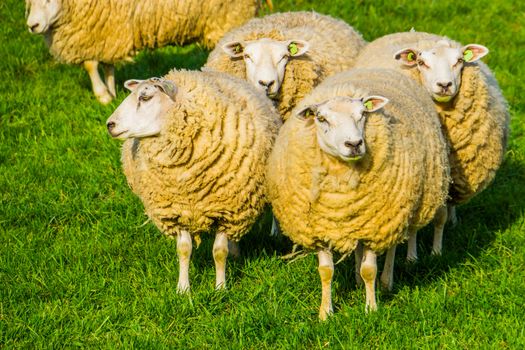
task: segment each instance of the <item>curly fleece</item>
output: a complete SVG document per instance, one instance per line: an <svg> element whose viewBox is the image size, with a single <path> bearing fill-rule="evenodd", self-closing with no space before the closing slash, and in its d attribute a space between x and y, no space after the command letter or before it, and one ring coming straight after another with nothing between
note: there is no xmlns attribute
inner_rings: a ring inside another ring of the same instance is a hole
<svg viewBox="0 0 525 350"><path fill-rule="evenodd" d="M129 59L141 49L159 47L169 44L184 44L196 42L210 48L229 30L242 24L255 15L258 9L258 0L230 0L194 1L152 0L145 1L137 0L112 0L104 1L82 0L62 0L62 10L58 20L46 37L52 55L59 60L68 63L79 64L87 60L94 60L106 63L113 63Z"/></svg>
<svg viewBox="0 0 525 350"><path fill-rule="evenodd" d="M440 132L440 125L431 100L413 81L394 71L362 69L340 73L328 79L311 92L298 106L294 113L306 106L322 102L337 96L360 98L370 95L386 96L390 101L384 108L367 116L365 131L365 141L367 152L364 158L354 163L345 163L319 149L314 123L291 117L281 129L268 163L267 173L270 202L283 230L292 240L308 249L330 248L344 254L352 251L359 240L376 252L381 252L407 238L407 229L423 227L434 217L436 210L445 203L450 179L446 144Z"/></svg>
<svg viewBox="0 0 525 350"><path fill-rule="evenodd" d="M265 166L275 137L280 126L280 118L269 101L257 93L247 82L222 73L208 73L173 70L163 78L174 81L178 89L175 105L167 113L163 130L158 136L141 139L129 139L123 144L122 161L125 174L132 189L142 200L147 214L161 231L168 235L175 235L183 229L198 237L201 233L216 229L227 234L229 239L237 241L246 233L262 211L266 201Z"/></svg>
<svg viewBox="0 0 525 350"><path fill-rule="evenodd" d="M483 62L466 63L463 69L459 92L450 105L435 103L435 107L438 111L445 136L449 144L452 182L450 190L450 203L455 204L464 203L487 187L492 181L503 160L506 148L509 129L509 114L507 104L495 79L487 66ZM362 51L356 61L356 67L366 67L389 68L402 72L421 84L421 77L417 68L406 68L393 58L394 53L404 48L412 48L422 50L433 47L440 40L448 40L454 48L462 45L442 36L420 32L406 32L388 35L369 43Z"/></svg>
<svg viewBox="0 0 525 350"><path fill-rule="evenodd" d="M295 58L291 58L286 66L284 78L278 98L278 109L284 120L288 118L294 106L309 92L325 78L338 72L351 68L360 50L364 47L365 43L361 35L345 22L331 17L313 12L306 12L293 12L279 13L261 18L256 18L249 21L244 25L226 34L219 42L216 47L210 54L205 67L216 70L230 73L246 80L245 65L243 59L233 59L220 48L230 41L247 41L265 38L269 38L277 40L306 40L311 44L308 54Z"/></svg>

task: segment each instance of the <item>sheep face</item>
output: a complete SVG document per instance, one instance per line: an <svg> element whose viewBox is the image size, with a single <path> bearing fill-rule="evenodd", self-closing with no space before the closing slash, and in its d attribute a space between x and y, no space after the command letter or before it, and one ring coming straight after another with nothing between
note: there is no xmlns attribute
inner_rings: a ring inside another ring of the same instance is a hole
<svg viewBox="0 0 525 350"><path fill-rule="evenodd" d="M135 138L140 138L158 135L161 131L163 123L163 117L167 111L174 103L177 90L173 82L167 80L156 78L151 78L147 80L129 80L125 82L125 87L133 92L128 96L108 119L106 124L109 132L112 137L120 139Z"/></svg>
<svg viewBox="0 0 525 350"><path fill-rule="evenodd" d="M27 19L26 23L30 32L37 34L42 34L47 32L58 19L61 11L62 6L60 0L26 0L26 15Z"/></svg>
<svg viewBox="0 0 525 350"><path fill-rule="evenodd" d="M443 103L448 102L454 98L458 92L461 82L461 73L465 62L469 63L477 61L488 53L488 49L483 46L475 44L470 44L460 48L452 47L449 41L445 40L441 40L431 49L421 51L409 48L397 52L394 56L395 59L401 61L404 65L411 66L416 66L420 73L422 83L435 101Z"/></svg>
<svg viewBox="0 0 525 350"><path fill-rule="evenodd" d="M360 99L339 96L315 105L310 105L299 111L296 115L299 119L305 120L309 120L313 119L315 124L318 142L321 150L345 162L355 161L361 159L366 153L364 130L367 113L376 111L388 103L388 99L380 96L371 96Z"/></svg>
<svg viewBox="0 0 525 350"><path fill-rule="evenodd" d="M225 44L222 48L231 58L236 59L242 58L245 63L247 80L253 84L257 89L263 92L272 99L276 98L284 78L286 66L290 58L304 55L308 50L309 46L308 42L301 40L297 40L279 41L266 38L245 42L237 41Z"/></svg>

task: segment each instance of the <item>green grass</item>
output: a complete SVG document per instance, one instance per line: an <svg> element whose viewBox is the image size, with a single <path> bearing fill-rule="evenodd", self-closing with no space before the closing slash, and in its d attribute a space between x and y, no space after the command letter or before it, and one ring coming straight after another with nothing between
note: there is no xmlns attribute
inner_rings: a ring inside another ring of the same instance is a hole
<svg viewBox="0 0 525 350"><path fill-rule="evenodd" d="M446 230L443 257L430 257L431 234L420 234L420 262L414 265L404 263L405 248L401 248L397 258L395 290L389 294L379 292L379 312L364 315L364 290L354 286L352 258L337 266L333 290L335 314L327 323L317 321L320 287L314 255L288 265L279 258L291 248L288 241L268 237L269 217L265 217L242 242L243 258L228 264L228 292L213 292L214 273L210 238L194 253L190 271L193 291L190 298L175 293L178 271L175 242L164 237L145 217L141 203L130 191L120 168L120 145L106 134L104 122L126 95L121 86L126 79L162 75L173 67L197 69L204 63L207 53L198 47L168 48L139 54L135 64L117 67L118 99L110 106L100 106L93 97L87 75L81 68L57 63L50 56L42 38L30 35L25 28L23 1L7 0L0 2L0 208L0 348L72 348L76 347L113 348L231 348L235 349L276 348L372 348L521 349L525 347L525 167L525 99L525 3L511 0L466 2L448 0L422 1L295 1L275 0L276 10L312 9L345 19L370 40L388 33L412 28L447 35L464 43L477 42L492 49L485 60L494 71L511 106L512 132L506 160L491 187L459 210L460 225Z"/></svg>

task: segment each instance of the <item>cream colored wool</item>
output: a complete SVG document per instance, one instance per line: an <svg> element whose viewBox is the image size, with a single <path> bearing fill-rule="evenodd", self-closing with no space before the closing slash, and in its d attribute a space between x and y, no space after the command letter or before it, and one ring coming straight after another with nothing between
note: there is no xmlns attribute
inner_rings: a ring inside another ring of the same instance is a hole
<svg viewBox="0 0 525 350"><path fill-rule="evenodd" d="M509 115L507 104L495 79L487 66L483 62L465 63L462 74L460 90L450 106L446 107L436 102L435 106L439 114L445 136L450 146L450 158L452 182L450 193L452 205L464 203L487 187L495 177L496 172L502 163L506 147L509 129ZM356 67L367 67L390 68L404 73L420 83L420 75L418 69L404 67L397 61L393 57L396 52L405 48L411 48L423 50L435 46L437 41L445 39L451 42L453 47L462 47L459 43L443 37L431 34L419 32L407 32L388 35L371 42L363 49L356 62Z"/></svg>
<svg viewBox="0 0 525 350"><path fill-rule="evenodd" d="M140 139L128 139L122 147L122 163L129 185L144 203L146 213L163 233L173 236L183 230L189 231L197 240L201 233L216 229L227 234L229 239L238 241L249 229L266 204L265 166L275 137L281 122L279 116L269 101L258 93L246 82L223 73L208 73L173 70L163 78L173 81L177 88L176 102L166 117L165 128L158 136Z"/></svg>
<svg viewBox="0 0 525 350"><path fill-rule="evenodd" d="M245 65L243 59L233 59L220 48L225 44L232 41L246 41L267 38L278 40L307 40L310 44L310 49L306 55L290 59L286 66L284 79L280 91L278 99L278 109L284 120L288 118L293 107L309 92L325 78L335 73L351 68L360 50L364 47L365 43L361 35L345 22L331 17L313 12L293 12L279 13L260 18L255 18L249 21L244 25L227 33L219 42L216 47L210 54L205 67L220 71L227 72L241 78L246 79Z"/></svg>
<svg viewBox="0 0 525 350"><path fill-rule="evenodd" d="M110 64L129 59L142 49L160 47L170 44L184 44L196 42L210 48L229 30L242 24L256 14L258 9L258 0L214 0L210 1L154 0L109 0L105 1L83 0L62 0L62 9L60 17L46 37L52 55L62 62L78 64L88 60L93 60Z"/></svg>
<svg viewBox="0 0 525 350"><path fill-rule="evenodd" d="M273 209L284 233L296 243L308 249L332 249L344 254L352 251L356 246L358 240L373 250L379 253L406 239L408 227L416 229L431 221L437 209L445 203L450 180L446 144L440 132L440 126L430 98L413 81L394 71L361 69L340 73L328 79L311 92L293 112L312 104L320 103L336 96L345 96L360 98L369 95L381 95L391 100L383 109L367 115L365 131L366 156L356 163L345 163L323 152L319 147L313 122L302 121L294 117L290 118L281 129L268 163L267 172L269 194Z"/></svg>

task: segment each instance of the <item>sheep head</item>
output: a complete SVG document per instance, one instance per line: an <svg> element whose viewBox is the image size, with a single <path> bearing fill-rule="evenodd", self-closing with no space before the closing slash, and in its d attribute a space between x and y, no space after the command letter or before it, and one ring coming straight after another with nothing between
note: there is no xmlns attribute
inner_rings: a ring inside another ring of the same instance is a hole
<svg viewBox="0 0 525 350"><path fill-rule="evenodd" d="M394 58L406 66L412 67L416 66L420 73L421 81L423 85L436 102L446 103L452 100L458 92L460 87L462 70L465 63L475 62L490 52L485 46L475 44L471 44L461 47L453 47L449 40L439 40L433 48L425 50L419 50L411 48L406 48L395 53Z"/></svg>
<svg viewBox="0 0 525 350"><path fill-rule="evenodd" d="M119 106L109 118L106 123L108 130L112 137L120 139L135 138L140 138L158 135L161 131L163 124L163 117L167 111L174 103L177 89L174 83L165 79L155 78L151 78L146 80L129 80L125 82L124 86L132 92Z"/></svg>
<svg viewBox="0 0 525 350"><path fill-rule="evenodd" d="M360 159L365 155L366 151L364 130L367 113L375 112L387 104L389 100L381 96L369 96L362 99L339 96L325 101L319 104L310 105L300 110L296 113L296 117L302 120L313 120L315 124L317 135L317 139L321 150L345 162L355 161Z"/></svg>
<svg viewBox="0 0 525 350"><path fill-rule="evenodd" d="M27 20L26 23L30 32L37 34L43 34L49 31L53 25L59 18L62 8L61 0L26 0L26 16Z"/></svg>
<svg viewBox="0 0 525 350"><path fill-rule="evenodd" d="M280 41L266 38L250 41L234 41L226 44L221 48L233 59L243 59L245 63L247 80L259 90L265 93L269 97L273 99L277 97L284 78L286 66L290 58L302 56L308 51L309 47L308 42L301 40L294 40Z"/></svg>

